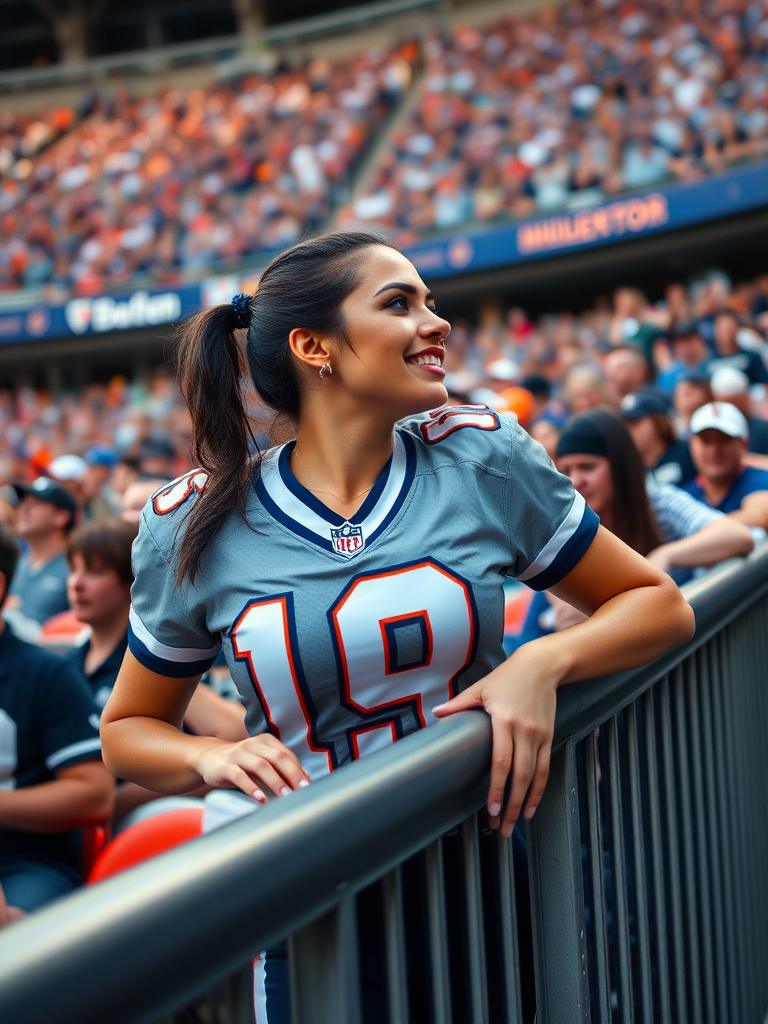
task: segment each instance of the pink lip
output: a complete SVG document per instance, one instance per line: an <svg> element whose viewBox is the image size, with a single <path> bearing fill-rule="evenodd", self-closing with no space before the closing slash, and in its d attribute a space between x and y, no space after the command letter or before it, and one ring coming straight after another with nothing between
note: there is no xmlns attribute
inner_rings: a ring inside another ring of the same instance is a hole
<svg viewBox="0 0 768 1024"><path fill-rule="evenodd" d="M421 356L428 355L439 357L441 361L445 358L445 350L441 347L433 346L413 354L413 356L406 358L406 362L417 367L417 368L429 371L441 377L445 376L446 372L442 367L432 364L417 364L411 361Z"/></svg>

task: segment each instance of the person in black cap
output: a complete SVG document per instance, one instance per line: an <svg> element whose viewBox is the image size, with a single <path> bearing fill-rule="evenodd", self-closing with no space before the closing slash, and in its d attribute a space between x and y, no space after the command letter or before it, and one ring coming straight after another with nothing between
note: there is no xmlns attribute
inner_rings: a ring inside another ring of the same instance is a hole
<svg viewBox="0 0 768 1024"><path fill-rule="evenodd" d="M686 442L676 438L668 402L662 395L650 390L642 390L625 396L620 405L620 411L651 480L658 485L668 484L683 486L695 477L696 471Z"/></svg>
<svg viewBox="0 0 768 1024"><path fill-rule="evenodd" d="M686 370L679 376L673 392L673 405L676 416L676 431L679 438L685 440L689 437L689 425L691 417L695 410L713 400L709 377L703 370Z"/></svg>
<svg viewBox="0 0 768 1024"><path fill-rule="evenodd" d="M712 353L707 343L699 332L697 324L690 322L681 322L676 327L672 335L674 360L667 369L660 371L658 378L658 384L665 392L672 393L679 379L686 371L697 370L705 371L707 363Z"/></svg>
<svg viewBox="0 0 768 1024"><path fill-rule="evenodd" d="M8 607L19 610L24 617L41 624L52 616L68 609L66 586L68 567L65 551L67 535L74 526L77 509L71 494L60 484L46 477L40 477L30 485L18 484L14 486L20 500L17 512L17 532L27 548L20 560L8 601Z"/></svg>

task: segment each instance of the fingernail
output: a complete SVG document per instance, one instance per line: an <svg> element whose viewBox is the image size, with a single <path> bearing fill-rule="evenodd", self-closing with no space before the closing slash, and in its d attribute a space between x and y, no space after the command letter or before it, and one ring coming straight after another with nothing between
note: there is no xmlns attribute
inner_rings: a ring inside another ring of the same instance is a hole
<svg viewBox="0 0 768 1024"><path fill-rule="evenodd" d="M536 807L531 808L526 808L524 813L524 817L528 820L532 819L536 811Z"/></svg>
<svg viewBox="0 0 768 1024"><path fill-rule="evenodd" d="M498 816L501 808L500 802L495 801L489 805L487 809L490 817L493 818Z"/></svg>
<svg viewBox="0 0 768 1024"><path fill-rule="evenodd" d="M284 796L289 795L291 791L289 787L287 786L283 786L280 790L279 794L280 796Z"/></svg>
<svg viewBox="0 0 768 1024"><path fill-rule="evenodd" d="M503 826L502 831L502 836L505 838L509 838L512 834L514 830L515 823L508 823Z"/></svg>
<svg viewBox="0 0 768 1024"><path fill-rule="evenodd" d="M309 786L310 784L308 780L303 779L299 781L298 786L300 788L305 788Z"/></svg>
<svg viewBox="0 0 768 1024"><path fill-rule="evenodd" d="M259 789L255 789L252 794L253 798L259 802L267 802L267 798L265 794Z"/></svg>

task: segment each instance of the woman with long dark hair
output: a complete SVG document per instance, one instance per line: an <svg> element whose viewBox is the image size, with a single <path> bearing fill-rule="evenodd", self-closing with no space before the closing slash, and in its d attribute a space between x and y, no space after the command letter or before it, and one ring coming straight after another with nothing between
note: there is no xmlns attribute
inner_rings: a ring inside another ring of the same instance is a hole
<svg viewBox="0 0 768 1024"><path fill-rule="evenodd" d="M680 584L690 579L695 569L709 567L727 558L747 555L754 543L748 529L731 518L713 514L711 510L676 487L649 483L642 460L626 425L619 416L607 410L595 409L574 419L559 438L556 454L556 464L559 471L568 477L604 526L630 547L667 572ZM584 613L542 592L533 598L517 644L524 644L557 628L561 630L584 619Z"/></svg>
<svg viewBox="0 0 768 1024"><path fill-rule="evenodd" d="M144 510L134 552L135 571L129 652L101 722L105 760L115 774L163 792L182 792L203 784L239 790L254 802L287 795L335 768L455 711L482 706L491 718L494 741L488 812L491 825L509 836L522 810L530 818L542 797L549 766L558 685L640 664L693 635L693 614L669 578L607 532L542 450L513 420L481 407L444 408L443 357L450 325L436 313L433 296L409 261L387 241L365 231L327 235L295 246L276 257L263 273L257 293L202 312L183 326L179 351L179 380L193 419L195 457L201 467L156 493ZM592 617L566 637L547 637L505 660L502 644L504 575L559 593ZM178 727L198 678L222 647L246 707L250 739L234 743L183 734ZM261 398L295 428L295 440L262 454L255 450L243 404L243 379L248 372Z"/></svg>

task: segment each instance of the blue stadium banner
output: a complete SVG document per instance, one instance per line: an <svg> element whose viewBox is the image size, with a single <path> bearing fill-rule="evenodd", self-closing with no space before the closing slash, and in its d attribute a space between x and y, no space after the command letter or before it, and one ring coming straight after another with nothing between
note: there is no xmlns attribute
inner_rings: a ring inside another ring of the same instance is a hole
<svg viewBox="0 0 768 1024"><path fill-rule="evenodd" d="M102 334L171 324L202 306L200 283L161 290L139 289L124 295L104 295L74 298L62 305L36 305L25 310L0 313L0 343L9 343Z"/></svg>
<svg viewBox="0 0 768 1024"><path fill-rule="evenodd" d="M492 269L681 228L768 206L768 160L741 166L691 182L670 184L575 210L561 211L520 221L469 230L410 246L404 251L426 278L445 277ZM62 305L40 304L22 309L0 311L0 344L102 334L171 324L202 307L227 300L238 291L255 291L259 270L208 278L195 284L163 289L139 289L127 294L74 298Z"/></svg>
<svg viewBox="0 0 768 1024"><path fill-rule="evenodd" d="M692 182L671 184L603 202L585 209L541 215L515 223L475 229L437 241L424 242L406 248L405 253L425 277L445 277L506 266L685 227L768 205L768 160L738 167Z"/></svg>

